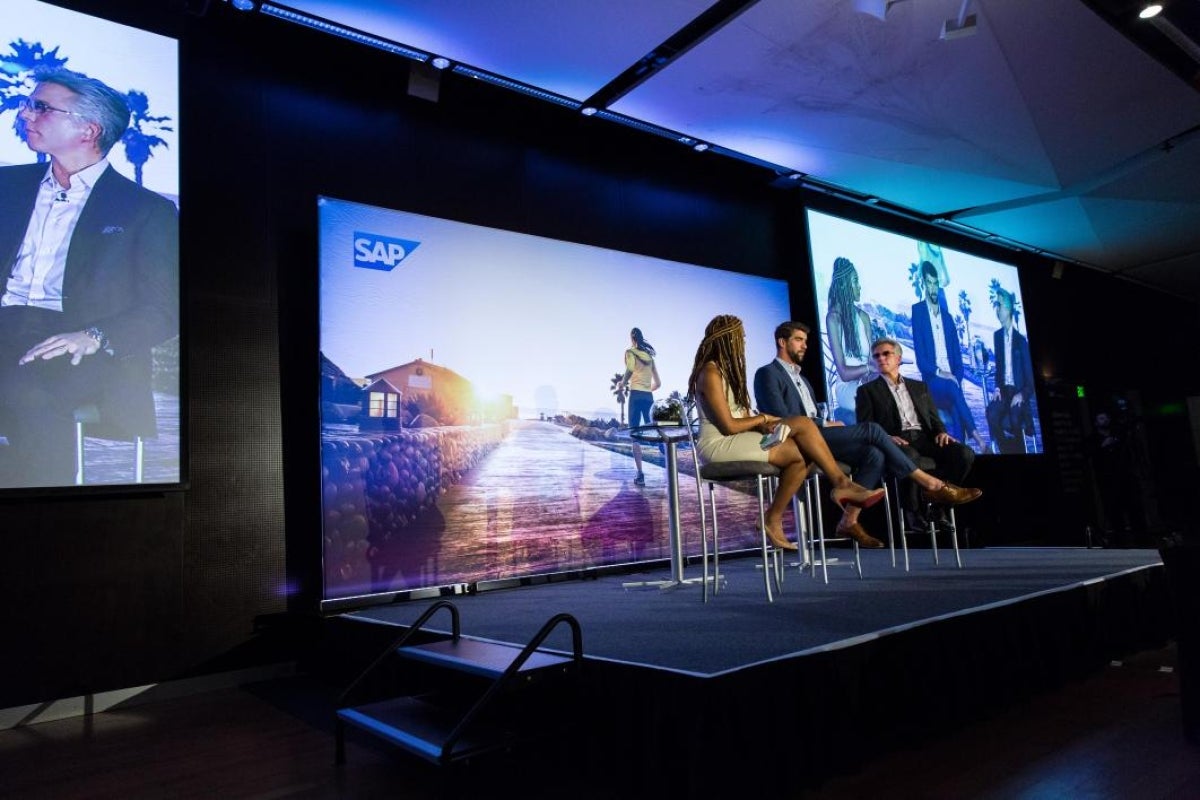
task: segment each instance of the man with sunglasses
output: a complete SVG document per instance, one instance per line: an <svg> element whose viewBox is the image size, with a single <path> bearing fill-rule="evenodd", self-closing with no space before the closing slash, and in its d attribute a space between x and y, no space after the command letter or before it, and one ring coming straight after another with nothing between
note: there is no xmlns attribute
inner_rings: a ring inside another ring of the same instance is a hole
<svg viewBox="0 0 1200 800"><path fill-rule="evenodd" d="M883 338L875 341L871 347L871 355L880 374L878 378L859 386L856 395L856 415L858 422L877 422L910 457L922 456L932 459L936 465L932 472L951 484L960 484L970 470L975 457L975 453L948 433L939 415L927 385L919 380L904 378L900 375L902 347L895 339ZM916 485L912 485L905 505L911 514L920 515ZM926 499L934 504L940 517L944 502L926 493ZM982 492L972 490L975 499Z"/></svg>
<svg viewBox="0 0 1200 800"><path fill-rule="evenodd" d="M106 156L128 127L131 112L123 94L92 78L62 68L37 73L35 90L21 102L16 125L17 135L46 162L0 168L0 433L8 442L0 450L0 486L61 486L75 481L75 408L95 404L107 438L154 437L156 426L151 380L151 348L178 331L178 224L175 203L126 179L111 167Z"/></svg>

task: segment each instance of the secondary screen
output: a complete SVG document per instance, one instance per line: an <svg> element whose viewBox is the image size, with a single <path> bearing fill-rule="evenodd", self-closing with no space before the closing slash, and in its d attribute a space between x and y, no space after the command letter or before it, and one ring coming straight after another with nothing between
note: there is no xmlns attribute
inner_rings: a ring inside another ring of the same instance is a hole
<svg viewBox="0 0 1200 800"><path fill-rule="evenodd" d="M326 599L510 578L668 557L665 458L658 446L642 445L644 485L639 484L628 430L629 402L619 388L634 327L652 348L661 385L653 392L655 403L683 393L705 325L717 314L738 314L746 324L748 362L765 363L773 356L772 329L789 315L786 282L325 198L319 202L323 526ZM722 533L728 544L754 541L753 497L734 492L722 509ZM685 550L698 550L699 521L689 452L679 453Z"/></svg>
<svg viewBox="0 0 1200 800"><path fill-rule="evenodd" d="M0 240L0 489L100 485L169 484L181 481L178 313L178 73L176 40L31 0L6 0L0 7Z"/></svg>
<svg viewBox="0 0 1200 800"><path fill-rule="evenodd" d="M824 359L823 373L833 416L849 424L855 422L855 395L860 384L877 377L870 355L871 342L883 336L897 340L903 349L900 375L928 382L947 431L981 454L1042 452L1042 440L1024 310L1017 268L811 210L807 215Z"/></svg>

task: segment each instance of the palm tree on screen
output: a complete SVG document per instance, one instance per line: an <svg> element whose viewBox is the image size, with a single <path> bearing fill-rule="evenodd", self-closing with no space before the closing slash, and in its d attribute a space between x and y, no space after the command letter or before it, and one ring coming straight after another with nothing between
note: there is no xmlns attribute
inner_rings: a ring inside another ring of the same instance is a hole
<svg viewBox="0 0 1200 800"><path fill-rule="evenodd" d="M626 389L623 379L623 374L618 372L612 379L610 388L620 407L620 423L623 427L625 423L625 408L624 404L627 396Z"/></svg>
<svg viewBox="0 0 1200 800"><path fill-rule="evenodd" d="M168 146L166 141L152 131L170 132L174 129L167 124L170 120L170 116L157 116L149 114L149 98L145 93L137 90L131 90L126 94L131 112L131 124L120 140L124 146L126 157L134 168L136 184L143 185L143 170L145 165L152 156L153 149L160 146Z"/></svg>

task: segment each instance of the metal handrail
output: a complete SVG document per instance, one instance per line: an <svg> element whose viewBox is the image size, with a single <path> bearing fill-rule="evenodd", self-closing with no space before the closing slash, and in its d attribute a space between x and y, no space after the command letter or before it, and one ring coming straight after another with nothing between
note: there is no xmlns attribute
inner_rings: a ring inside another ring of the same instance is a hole
<svg viewBox="0 0 1200 800"><path fill-rule="evenodd" d="M489 703L491 699L510 683L523 665L558 625L565 622L572 630L572 661L577 668L582 664L583 656L582 634L580 625L575 617L567 613L559 613L546 622L533 638L452 730L443 744L441 759L443 763L448 761L454 746L469 726Z"/></svg>
<svg viewBox="0 0 1200 800"><path fill-rule="evenodd" d="M460 612L454 604L446 600L439 600L426 609L408 629L396 639L369 665L360 673L342 693L339 698L338 707L349 705L349 698L364 680L391 655L398 649L406 644L438 610L444 608L448 610L451 616L451 634L452 640L457 641L460 637Z"/></svg>

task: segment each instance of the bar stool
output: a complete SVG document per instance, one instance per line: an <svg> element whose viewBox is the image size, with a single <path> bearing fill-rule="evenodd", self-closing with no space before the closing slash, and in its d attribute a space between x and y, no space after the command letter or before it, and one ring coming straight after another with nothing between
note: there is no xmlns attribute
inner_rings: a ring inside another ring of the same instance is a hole
<svg viewBox="0 0 1200 800"><path fill-rule="evenodd" d="M892 502L894 497L894 511L903 551L905 572L910 571L910 566L907 539L908 534L928 535L935 565L940 563L937 539L937 523L926 514L927 526L925 530L906 529L903 512L903 504L899 478L891 478L891 490L885 497L889 511L889 547L891 551L893 567L897 566L892 524L890 517L893 509ZM958 541L955 511L951 505L948 512L949 530L958 568L963 567ZM928 457L920 456L914 459L918 468L928 472L936 468L936 462Z"/></svg>

